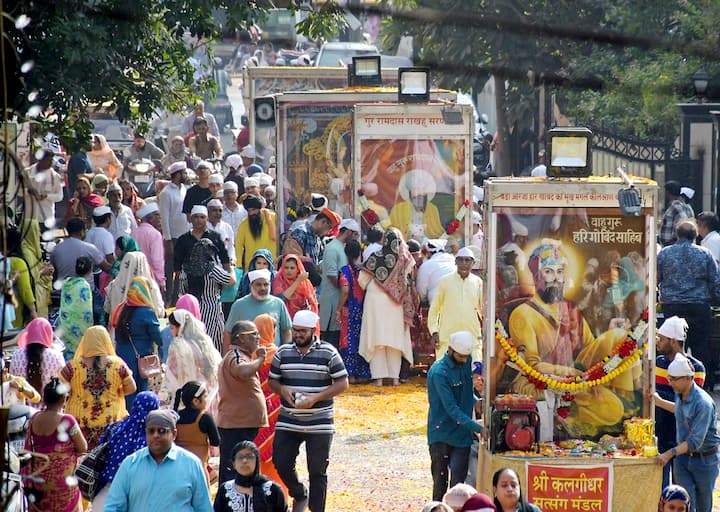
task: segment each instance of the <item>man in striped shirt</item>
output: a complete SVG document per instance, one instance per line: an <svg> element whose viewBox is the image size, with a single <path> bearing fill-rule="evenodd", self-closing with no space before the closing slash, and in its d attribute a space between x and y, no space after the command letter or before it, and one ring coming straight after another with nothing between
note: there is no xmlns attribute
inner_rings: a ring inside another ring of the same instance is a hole
<svg viewBox="0 0 720 512"><path fill-rule="evenodd" d="M281 397L281 410L278 418L273 446L273 463L294 501L292 512L305 512L309 503L311 512L324 512L327 492L327 469L334 430L333 411L334 398L348 388L347 371L337 350L330 344L315 337L314 331L319 319L318 315L308 310L301 310L294 315L292 331L293 342L280 346L272 361L269 377L269 384L272 391ZM299 480L295 467L300 445L305 442L309 479L309 492Z"/></svg>

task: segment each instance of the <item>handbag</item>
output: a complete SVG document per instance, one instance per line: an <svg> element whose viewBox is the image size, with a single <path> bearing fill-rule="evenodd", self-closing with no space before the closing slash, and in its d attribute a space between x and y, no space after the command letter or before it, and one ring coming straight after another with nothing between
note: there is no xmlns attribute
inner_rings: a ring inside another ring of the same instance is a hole
<svg viewBox="0 0 720 512"><path fill-rule="evenodd" d="M99 444L88 453L80 462L75 470L74 474L77 480L82 497L91 502L94 499L100 489L100 478L106 463L108 452L108 442L104 442Z"/></svg>
<svg viewBox="0 0 720 512"><path fill-rule="evenodd" d="M78 482L78 487L83 497L88 501L92 501L100 490L101 475L105 467L108 455L109 447L109 440L115 430L121 423L117 422L108 427L106 434L104 436L105 440L97 445L81 459L74 472Z"/></svg>
<svg viewBox="0 0 720 512"><path fill-rule="evenodd" d="M140 356L140 355L132 339L130 332L130 327L128 324L128 337L136 356L138 371L140 378L145 379L156 377L162 374L162 369L160 359L156 354L152 354L145 356Z"/></svg>

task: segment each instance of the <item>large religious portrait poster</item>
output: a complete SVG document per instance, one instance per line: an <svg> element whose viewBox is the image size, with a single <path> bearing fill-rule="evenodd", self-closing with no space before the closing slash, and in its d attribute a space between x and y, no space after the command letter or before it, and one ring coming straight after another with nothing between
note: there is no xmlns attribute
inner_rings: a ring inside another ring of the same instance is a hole
<svg viewBox="0 0 720 512"><path fill-rule="evenodd" d="M358 105L355 110L355 161L359 172L356 177L355 191L362 195L364 204L355 212L365 217L360 208L373 210L375 219L385 228L397 227L406 239L414 239L422 243L424 239L451 238L463 246L470 229L470 214L466 204L472 171L469 134L471 133L469 111L463 109L459 124L448 124L442 113L443 105L371 105Z"/></svg>
<svg viewBox="0 0 720 512"><path fill-rule="evenodd" d="M360 206L357 195L355 162L353 158L353 107L360 102L371 101L389 103L396 99L397 93L389 89L383 88L376 91L359 92L351 90L319 92L313 91L284 94L278 97L278 135L277 140L278 212L285 212L281 217L281 231L287 230L295 218L299 207L310 202L311 192L327 196L329 207L344 218L359 217ZM446 93L434 93L434 97L447 97Z"/></svg>
<svg viewBox="0 0 720 512"><path fill-rule="evenodd" d="M547 192L537 186L522 191L523 182L508 186L521 189L520 193L506 191L502 184L489 184L490 201L488 264L492 311L485 314L495 321L486 326L495 342L489 347L490 399L508 393L532 396L537 400L543 440L575 438L596 440L605 434L616 435L623 432L623 421L644 414L643 383L648 383L647 364L653 347L646 351L649 333L648 310L654 311L654 219L651 207L646 207L640 216L622 216L617 205L617 185L594 184L594 188L571 185L572 193L563 195L563 185L557 181Z"/></svg>

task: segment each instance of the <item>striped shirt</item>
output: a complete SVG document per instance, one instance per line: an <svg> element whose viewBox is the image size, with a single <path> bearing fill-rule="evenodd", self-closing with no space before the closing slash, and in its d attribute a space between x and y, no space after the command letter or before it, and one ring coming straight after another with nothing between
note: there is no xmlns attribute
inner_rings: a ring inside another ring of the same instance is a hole
<svg viewBox="0 0 720 512"><path fill-rule="evenodd" d="M304 354L299 351L294 343L285 344L279 347L272 361L269 378L275 380L300 392L319 393L331 386L334 381L347 377L346 368L337 350L329 343L316 339L312 344L308 352ZM318 402L312 409L298 409L282 398L280 414L275 429L305 433L334 434L333 406L335 400L332 398Z"/></svg>

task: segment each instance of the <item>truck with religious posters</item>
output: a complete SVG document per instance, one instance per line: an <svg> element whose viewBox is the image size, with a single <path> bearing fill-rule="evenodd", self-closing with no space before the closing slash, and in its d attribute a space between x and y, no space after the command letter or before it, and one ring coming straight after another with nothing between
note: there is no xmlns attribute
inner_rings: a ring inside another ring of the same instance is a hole
<svg viewBox="0 0 720 512"><path fill-rule="evenodd" d="M653 411L645 395L653 388L657 184L644 178L610 177L612 170L602 170L606 175L511 178L493 178L484 182L486 280L484 318L484 423L489 429L489 439L480 450L477 488L492 492L491 475L500 467L511 467L519 474L524 495L543 510L582 511L655 511L660 493L662 468L656 461L657 450L653 430ZM628 190L638 199L633 208L624 208L623 197ZM567 162L576 160L577 155L569 156Z"/></svg>
<svg viewBox="0 0 720 512"><path fill-rule="evenodd" d="M433 107L397 103L397 89L385 87L354 87L323 91L289 92L276 96L277 126L277 209L281 232L285 231L295 219L298 206L309 203L311 193L323 194L328 198L329 207L344 217L355 217L362 220L362 211L373 210L383 228L407 220L394 206L399 198L408 198L408 180L403 180L404 189L397 189L407 164L418 163L416 182L420 188L421 176L428 190L430 226L427 231L429 238L437 238L446 232L446 225L455 217L458 207L455 197L459 192L463 198L468 194L464 181L472 167L472 112L455 105L456 94L450 91L432 91L430 97ZM415 140L418 136L426 137L426 142L396 143L396 149L380 159L378 152L364 158L356 157L355 150L367 151L368 143L358 148L354 143L356 135L355 120L365 120L364 113L370 104L383 104L385 118L397 120L395 124L375 125L368 131L356 132L364 138L382 133L386 141ZM442 110L456 109L459 116L456 124L445 124ZM378 158L374 168L368 168L368 158ZM408 116L408 124L398 124L401 116ZM414 233L421 242L425 231ZM409 235L406 223L403 227L404 235ZM370 226L365 218L363 228ZM403 160L404 164L395 164L396 160ZM454 140L446 138L452 132Z"/></svg>

